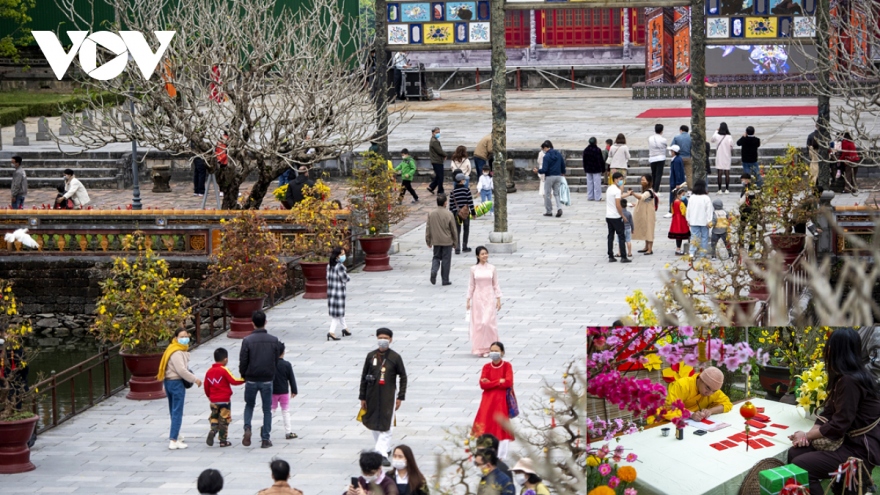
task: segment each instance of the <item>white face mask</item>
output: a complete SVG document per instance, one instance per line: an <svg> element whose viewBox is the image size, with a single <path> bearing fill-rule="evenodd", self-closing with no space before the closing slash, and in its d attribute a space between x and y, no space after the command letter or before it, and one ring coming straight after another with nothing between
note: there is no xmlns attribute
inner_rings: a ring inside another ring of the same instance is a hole
<svg viewBox="0 0 880 495"><path fill-rule="evenodd" d="M405 469L407 465L406 460L404 459L394 459L391 461L391 465L394 469L398 470Z"/></svg>
<svg viewBox="0 0 880 495"><path fill-rule="evenodd" d="M524 486L527 480L527 476L525 474L521 473L517 473L515 476L515 480L518 486Z"/></svg>
<svg viewBox="0 0 880 495"><path fill-rule="evenodd" d="M378 477L378 475L374 475L366 476L365 474L364 478L367 483L374 483Z"/></svg>

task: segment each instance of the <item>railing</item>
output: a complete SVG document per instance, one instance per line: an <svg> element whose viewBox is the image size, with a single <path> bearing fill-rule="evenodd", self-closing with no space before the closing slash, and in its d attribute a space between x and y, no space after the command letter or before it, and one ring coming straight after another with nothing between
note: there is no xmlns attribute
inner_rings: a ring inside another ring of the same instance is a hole
<svg viewBox="0 0 880 495"><path fill-rule="evenodd" d="M47 378L31 386L38 393L31 406L32 411L40 418L36 432L40 434L61 424L121 391L128 385L128 372L119 353L121 344L102 349L99 353L59 373L54 372ZM221 298L236 288L232 287L213 294L192 304L187 308L192 314L192 327L193 343L190 347L194 348L226 332L229 327L228 315ZM267 297L263 307L267 309L296 296L303 284L299 284L296 266L303 257L296 257L287 262L288 281L282 288ZM363 257L355 241L357 236L350 234L345 237L346 250L351 253L349 267L362 263ZM121 372L112 373L113 368L118 366ZM207 329L201 328L207 320ZM96 390L100 390L100 395L95 396ZM65 398L69 390L69 401Z"/></svg>
<svg viewBox="0 0 880 495"><path fill-rule="evenodd" d="M767 326L769 323L769 312L771 304L779 308L785 308L790 311L799 301L807 288L807 273L802 264L807 261L807 257L808 249L804 249L790 265L783 276L782 286L784 290L780 293L771 291L769 286L768 289L769 295L767 300L762 302L760 310L755 318L755 326ZM782 303L771 302L774 297L783 297Z"/></svg>

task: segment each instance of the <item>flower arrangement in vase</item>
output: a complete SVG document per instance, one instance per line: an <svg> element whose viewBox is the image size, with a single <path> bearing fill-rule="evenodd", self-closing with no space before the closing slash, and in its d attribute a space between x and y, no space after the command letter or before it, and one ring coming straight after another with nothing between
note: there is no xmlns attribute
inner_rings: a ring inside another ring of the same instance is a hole
<svg viewBox="0 0 880 495"><path fill-rule="evenodd" d="M803 407L808 415L814 415L823 405L828 395L826 390L828 379L827 373L825 372L823 360L817 360L814 365L797 377L802 381L797 390L798 397L797 402L798 406Z"/></svg>
<svg viewBox="0 0 880 495"><path fill-rule="evenodd" d="M774 327L770 329L763 328L758 341L762 344L766 343L772 346L774 356L781 359L789 368L790 376L794 377L823 359L825 343L832 329L826 326L818 327L800 327L789 326L785 327Z"/></svg>

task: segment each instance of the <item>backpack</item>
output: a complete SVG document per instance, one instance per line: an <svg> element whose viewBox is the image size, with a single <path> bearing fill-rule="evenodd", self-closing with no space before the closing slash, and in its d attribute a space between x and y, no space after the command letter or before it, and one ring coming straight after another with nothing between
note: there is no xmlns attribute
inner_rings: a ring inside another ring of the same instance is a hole
<svg viewBox="0 0 880 495"><path fill-rule="evenodd" d="M719 211L713 212L713 228L724 229L728 229L729 225L729 221L727 217L727 213L721 209L720 214L722 215L718 215Z"/></svg>

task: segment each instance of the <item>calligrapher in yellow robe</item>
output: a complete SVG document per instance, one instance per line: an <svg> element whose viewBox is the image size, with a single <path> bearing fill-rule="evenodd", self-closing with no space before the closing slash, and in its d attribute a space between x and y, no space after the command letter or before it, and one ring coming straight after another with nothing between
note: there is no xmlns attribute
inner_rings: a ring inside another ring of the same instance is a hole
<svg viewBox="0 0 880 495"><path fill-rule="evenodd" d="M729 397L720 390L723 383L723 374L718 368L708 367L699 374L693 376L680 378L669 385L666 401L667 406L680 399L687 409L692 412L691 419L698 421L706 418L712 415L729 412L733 407ZM674 411L663 416L667 420L680 415L679 411Z"/></svg>

